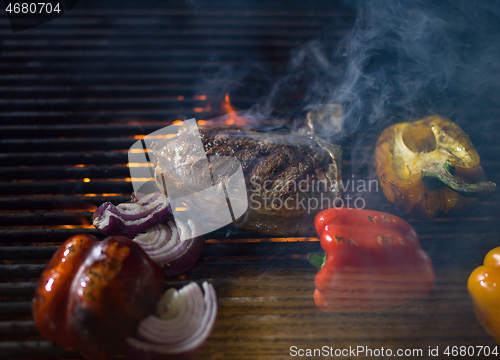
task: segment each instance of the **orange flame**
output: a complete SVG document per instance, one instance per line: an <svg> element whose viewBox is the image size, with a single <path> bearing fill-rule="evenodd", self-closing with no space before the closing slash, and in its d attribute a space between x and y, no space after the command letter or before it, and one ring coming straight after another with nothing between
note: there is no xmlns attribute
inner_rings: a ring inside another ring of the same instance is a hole
<svg viewBox="0 0 500 360"><path fill-rule="evenodd" d="M119 193L104 193L100 194L90 193L85 193L87 194L83 194L83 196L88 197L95 197L100 196L107 197L118 196L122 196L125 194Z"/></svg>
<svg viewBox="0 0 500 360"><path fill-rule="evenodd" d="M221 239L207 239L206 242L209 243L256 243L263 242L261 243L268 242L318 242L320 238L314 237L288 237L286 238L253 238Z"/></svg>
<svg viewBox="0 0 500 360"><path fill-rule="evenodd" d="M2 227L2 229L7 230L18 230L22 229L26 230L49 229L95 229L94 225L89 224L87 225L42 225L20 226Z"/></svg>
<svg viewBox="0 0 500 360"><path fill-rule="evenodd" d="M211 106L212 105L208 104L204 107L197 107L193 108L193 111L196 112L209 112L211 110Z"/></svg>
<svg viewBox="0 0 500 360"><path fill-rule="evenodd" d="M95 229L94 225L90 224L85 224L87 225L60 225L52 227L50 228L61 229ZM46 226L45 228L47 228Z"/></svg>
<svg viewBox="0 0 500 360"><path fill-rule="evenodd" d="M224 103L222 104L222 108L226 111L227 115L226 114L227 119L223 122L228 125L241 125L250 123L250 121L238 115L236 111L232 106L230 102L229 93L226 93Z"/></svg>

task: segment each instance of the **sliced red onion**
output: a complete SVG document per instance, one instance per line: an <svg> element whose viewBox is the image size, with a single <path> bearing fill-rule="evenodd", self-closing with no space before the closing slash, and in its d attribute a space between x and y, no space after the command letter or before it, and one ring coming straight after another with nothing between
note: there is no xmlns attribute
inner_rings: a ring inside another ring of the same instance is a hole
<svg viewBox="0 0 500 360"><path fill-rule="evenodd" d="M95 227L105 235L121 235L129 237L134 237L137 233L142 232L160 222L166 222L171 216L171 211L168 199L162 194L158 192L153 192L138 199L134 197L132 201L128 203L123 203L115 206L109 202L103 204L93 213L93 223Z"/></svg>
<svg viewBox="0 0 500 360"><path fill-rule="evenodd" d="M194 265L201 255L205 240L204 237L200 236L187 240L181 241L181 234L187 233L189 238L195 232L194 225L191 220L188 220L189 227L182 223L175 223L171 220L166 224L158 224L146 230L146 232L137 234L134 239L146 252L154 262L162 267L166 276L170 277L178 275L188 270Z"/></svg>
<svg viewBox="0 0 500 360"><path fill-rule="evenodd" d="M210 334L214 326L218 309L216 292L212 285L206 282L202 284L204 296L198 284L193 282L185 286L179 290L171 289L164 293L157 306L157 314L148 316L139 325L137 332L137 338L127 338L127 344L126 359L155 359L167 355L177 355L191 353L202 345Z"/></svg>

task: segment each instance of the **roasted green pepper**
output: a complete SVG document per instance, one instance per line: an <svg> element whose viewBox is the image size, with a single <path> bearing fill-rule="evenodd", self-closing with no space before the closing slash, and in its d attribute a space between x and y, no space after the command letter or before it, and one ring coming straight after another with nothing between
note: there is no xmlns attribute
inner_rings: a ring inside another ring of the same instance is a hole
<svg viewBox="0 0 500 360"><path fill-rule="evenodd" d="M492 192L496 186L493 182L484 181L484 172L480 164L480 157L465 132L458 126L446 118L438 116L431 116L422 120L396 124L385 129L377 141L375 155L375 168L382 190L389 201L401 212L417 218L431 218L441 213L453 213L457 214L471 207L478 197Z"/></svg>
<svg viewBox="0 0 500 360"><path fill-rule="evenodd" d="M316 276L315 281L316 288L314 298L316 305L325 312L358 312L383 310L426 295L432 290L435 278L434 270L430 257L421 247L415 230L405 221L393 215L371 210L340 208L331 208L318 213L315 222L316 230L326 256L314 254L308 259L312 264L321 269Z"/></svg>
<svg viewBox="0 0 500 360"><path fill-rule="evenodd" d="M500 343L500 246L487 253L484 259L483 265L475 269L471 274L468 280L467 286L470 295L473 300L474 308L478 319L482 325L495 340Z"/></svg>

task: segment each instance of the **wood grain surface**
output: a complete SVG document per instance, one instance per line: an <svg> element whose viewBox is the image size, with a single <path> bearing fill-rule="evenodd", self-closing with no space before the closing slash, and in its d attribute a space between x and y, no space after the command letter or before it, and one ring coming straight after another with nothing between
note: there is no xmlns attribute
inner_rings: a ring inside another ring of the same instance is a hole
<svg viewBox="0 0 500 360"><path fill-rule="evenodd" d="M446 358L444 351L455 346L488 346L494 348L497 344L483 329L476 318L466 286L467 280L472 270L481 264L481 259L488 250L499 244L498 237L470 237L457 234L453 239L434 237L422 239L422 246L431 254L436 274L436 281L433 291L425 297L386 311L343 314L326 314L316 307L313 298L316 269L309 265L300 251L308 252L315 248L319 249L319 242L259 243L259 250L252 244L246 244L240 250L252 253L261 253L262 260L233 260L201 261L186 275L186 279L207 279L215 286L219 299L219 315L213 334L198 356L201 359L215 358L226 359L281 359L300 358L298 349L350 349L360 346L374 350L391 349L395 358L397 349L421 349L422 353L410 353L412 358L437 358L429 355L429 351L438 348L440 358ZM378 357L360 351L355 357L351 351L346 358L365 359ZM284 258L290 249L303 258L291 259L277 259L277 254ZM329 358L320 352L318 356L302 358ZM209 246L206 252L217 251ZM270 256L262 254L267 251ZM433 224L440 221L429 221Z"/></svg>

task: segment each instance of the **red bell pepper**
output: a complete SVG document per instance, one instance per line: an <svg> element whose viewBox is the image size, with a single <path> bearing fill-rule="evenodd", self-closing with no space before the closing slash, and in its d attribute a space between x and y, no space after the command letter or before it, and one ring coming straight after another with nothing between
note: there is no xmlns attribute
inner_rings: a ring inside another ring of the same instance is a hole
<svg viewBox="0 0 500 360"><path fill-rule="evenodd" d="M410 224L395 216L377 211L345 208L331 208L318 213L315 222L316 230L321 242L321 246L326 253L320 260L317 255L310 258L311 263L318 265L321 269L316 276L315 281L316 289L314 295L315 304L325 312L344 312L375 311L389 308L426 295L432 290L435 279L434 269L430 257L420 246L418 236Z"/></svg>
<svg viewBox="0 0 500 360"><path fill-rule="evenodd" d="M76 344L70 333L70 328L68 324L68 315L66 311L66 304L74 276L87 257L90 250L99 241L96 237L86 234L79 234L69 238L54 254L38 282L32 303L33 315L35 322L40 333L44 338L57 344L64 348L72 350L76 349Z"/></svg>
<svg viewBox="0 0 500 360"><path fill-rule="evenodd" d="M164 277L162 269L151 260L140 246L128 238L120 236L111 236L100 242L92 235L80 234L69 238L56 252L43 273L37 285L32 303L32 310L35 323L42 336L68 350L78 350L85 359L100 360L108 359L123 350L126 337L134 335L139 322L153 312L163 289Z"/></svg>

